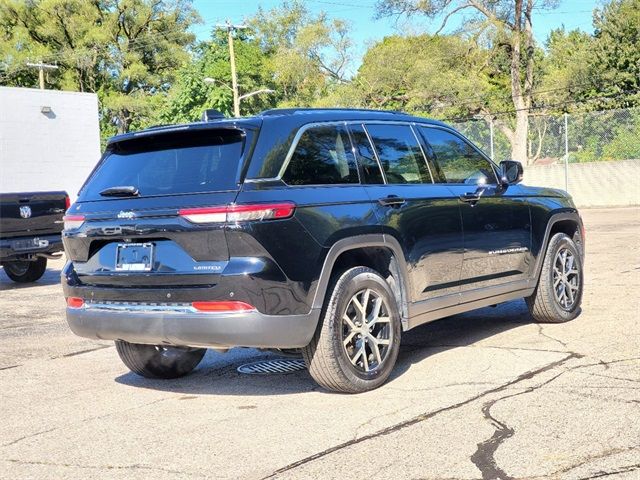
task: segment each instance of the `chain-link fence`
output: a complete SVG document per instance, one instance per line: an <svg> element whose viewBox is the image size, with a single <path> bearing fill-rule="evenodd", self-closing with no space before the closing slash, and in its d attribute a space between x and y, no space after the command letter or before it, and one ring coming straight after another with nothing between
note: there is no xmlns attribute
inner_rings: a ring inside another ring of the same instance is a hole
<svg viewBox="0 0 640 480"><path fill-rule="evenodd" d="M640 175L640 108L623 109L559 115L532 115L529 120L528 159L519 159L525 166L525 183L569 190L578 206L640 205L640 190L637 185ZM497 122L490 119L479 119L455 124L455 127L480 147L496 161L511 158L511 144Z"/></svg>

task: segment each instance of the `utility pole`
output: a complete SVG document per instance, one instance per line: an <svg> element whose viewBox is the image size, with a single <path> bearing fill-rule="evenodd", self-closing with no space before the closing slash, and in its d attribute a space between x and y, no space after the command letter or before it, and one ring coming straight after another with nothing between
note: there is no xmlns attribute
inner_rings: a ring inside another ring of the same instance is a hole
<svg viewBox="0 0 640 480"><path fill-rule="evenodd" d="M236 30L248 28L244 25L234 25L227 21L226 24L216 25L217 28L223 28L227 30L228 35L228 39L230 59L232 82L234 113L235 118L240 116L239 103L239 98L237 76L236 70L233 38L233 34Z"/></svg>
<svg viewBox="0 0 640 480"><path fill-rule="evenodd" d="M27 67L38 68L39 72L39 83L40 89L45 90L45 85L44 70L54 70L58 69L58 65L45 64L41 62L39 63L26 63Z"/></svg>

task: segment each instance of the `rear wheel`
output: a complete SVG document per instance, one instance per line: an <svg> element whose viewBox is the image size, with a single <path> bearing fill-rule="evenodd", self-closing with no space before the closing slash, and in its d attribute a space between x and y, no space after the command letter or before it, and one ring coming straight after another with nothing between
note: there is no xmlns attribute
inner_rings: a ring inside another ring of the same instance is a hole
<svg viewBox="0 0 640 480"><path fill-rule="evenodd" d="M401 331L400 317L393 293L387 283L378 272L366 267L355 267L344 272L335 282L325 306L322 322L309 345L303 349L303 356L311 375L318 384L329 390L348 393L358 393L377 388L387 380L395 364L399 350Z"/></svg>
<svg viewBox="0 0 640 480"><path fill-rule="evenodd" d="M573 240L565 234L559 233L551 238L543 263L541 274L534 294L526 299L531 315L536 322L545 323L561 323L574 319L580 312L583 289L583 273L582 256Z"/></svg>
<svg viewBox="0 0 640 480"><path fill-rule="evenodd" d="M22 283L27 283L36 281L42 277L46 270L47 262L47 258L41 257L33 261L11 261L3 263L4 270L8 277L15 282Z"/></svg>
<svg viewBox="0 0 640 480"><path fill-rule="evenodd" d="M115 343L117 351L122 361L132 372L147 378L154 378L169 379L181 377L191 372L199 364L206 352L204 348L175 347L138 344L117 340Z"/></svg>

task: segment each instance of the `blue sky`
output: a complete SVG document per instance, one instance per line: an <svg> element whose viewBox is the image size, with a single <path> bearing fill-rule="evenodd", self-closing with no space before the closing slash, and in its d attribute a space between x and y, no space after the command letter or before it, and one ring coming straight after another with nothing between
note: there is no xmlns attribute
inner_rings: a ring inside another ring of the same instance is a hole
<svg viewBox="0 0 640 480"><path fill-rule="evenodd" d="M356 65L359 58L366 50L369 44L386 36L401 33L412 33L433 32L439 27L441 20L429 21L423 18L413 20L411 23L403 22L397 24L394 19L373 20L375 0L306 0L305 3L312 12L326 11L330 16L350 21L351 27L351 34L356 46ZM560 0L558 8L554 10L535 10L533 21L535 35L538 42L543 45L550 31L563 25L569 30L577 28L592 33L592 10L602 5L603 0ZM204 24L195 26L193 30L201 41L209 38L211 28L217 23L221 23L228 19L235 23L241 22L244 18L252 16L259 6L268 9L281 4L282 0L194 0L194 5L203 19ZM454 22L452 17L449 28L444 32L454 30L460 21Z"/></svg>

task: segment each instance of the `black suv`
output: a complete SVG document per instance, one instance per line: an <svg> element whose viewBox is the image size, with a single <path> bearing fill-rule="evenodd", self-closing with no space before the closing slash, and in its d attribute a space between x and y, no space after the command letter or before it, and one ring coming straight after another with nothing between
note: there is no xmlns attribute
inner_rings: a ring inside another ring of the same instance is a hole
<svg viewBox="0 0 640 480"><path fill-rule="evenodd" d="M301 349L311 376L326 389L358 393L379 386L388 378L398 355L401 333L427 321L524 297L536 322L563 322L578 316L583 288L583 224L570 197L562 191L521 185L522 166L510 160L497 166L458 132L442 123L395 112L336 109L270 110L251 118L220 118L186 125L164 126L114 137L65 218L64 243L69 260L62 273L68 323L76 334L91 338L115 340L118 354L129 369L145 377L174 378L194 370L208 348L224 349L239 346L273 349Z"/></svg>

